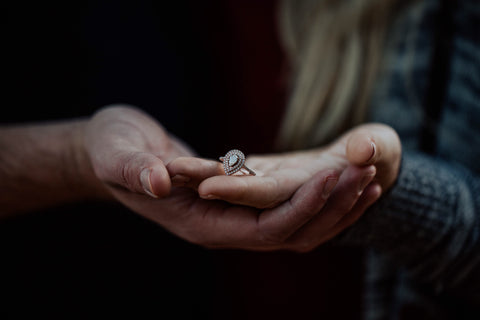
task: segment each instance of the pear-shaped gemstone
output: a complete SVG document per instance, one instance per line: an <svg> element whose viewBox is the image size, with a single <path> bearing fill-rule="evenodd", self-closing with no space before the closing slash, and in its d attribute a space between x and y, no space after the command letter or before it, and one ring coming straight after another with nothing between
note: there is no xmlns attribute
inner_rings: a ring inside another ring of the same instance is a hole
<svg viewBox="0 0 480 320"><path fill-rule="evenodd" d="M234 154L235 155L230 156L228 163L229 166L232 167L236 165L239 160L238 156Z"/></svg>

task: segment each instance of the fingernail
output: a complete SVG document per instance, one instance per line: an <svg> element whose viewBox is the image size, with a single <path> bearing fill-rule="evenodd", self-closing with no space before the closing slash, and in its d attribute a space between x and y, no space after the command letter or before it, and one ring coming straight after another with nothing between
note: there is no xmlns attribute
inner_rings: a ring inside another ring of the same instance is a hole
<svg viewBox="0 0 480 320"><path fill-rule="evenodd" d="M152 189L150 177L152 170L148 168L144 169L143 169L140 175L140 180L145 193L150 196L154 198L158 198L158 196L154 194Z"/></svg>
<svg viewBox="0 0 480 320"><path fill-rule="evenodd" d="M359 190L358 190L361 194L365 188L373 179L375 175L375 169L373 169L363 177L361 181L359 186Z"/></svg>
<svg viewBox="0 0 480 320"><path fill-rule="evenodd" d="M190 177L185 176L180 174L177 174L171 178L172 185L176 186L180 186L184 185L188 182L190 181Z"/></svg>
<svg viewBox="0 0 480 320"><path fill-rule="evenodd" d="M376 144L372 141L371 143L372 151L371 155L367 161L367 163L370 163L374 158L376 154Z"/></svg>
<svg viewBox="0 0 480 320"><path fill-rule="evenodd" d="M212 194L208 194L203 196L201 194L201 198L208 200L220 199L218 197Z"/></svg>
<svg viewBox="0 0 480 320"><path fill-rule="evenodd" d="M322 194L323 197L326 198L328 197L336 185L338 181L338 179L334 177L328 177L325 182Z"/></svg>

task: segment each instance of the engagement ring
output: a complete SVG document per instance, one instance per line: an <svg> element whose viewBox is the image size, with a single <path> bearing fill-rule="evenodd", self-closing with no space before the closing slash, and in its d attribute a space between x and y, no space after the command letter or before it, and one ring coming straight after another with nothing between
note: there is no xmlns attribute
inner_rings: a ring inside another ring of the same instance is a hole
<svg viewBox="0 0 480 320"><path fill-rule="evenodd" d="M234 149L228 152L224 157L220 157L219 160L223 162L224 171L226 175L232 175L236 173L236 172L240 172L244 174L257 175L254 171L245 166L245 156L240 150Z"/></svg>

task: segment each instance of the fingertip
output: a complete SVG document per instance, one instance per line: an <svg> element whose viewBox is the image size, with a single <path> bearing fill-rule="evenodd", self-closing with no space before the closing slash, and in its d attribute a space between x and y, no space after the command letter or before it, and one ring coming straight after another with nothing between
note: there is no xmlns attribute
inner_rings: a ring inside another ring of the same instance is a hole
<svg viewBox="0 0 480 320"><path fill-rule="evenodd" d="M329 176L324 179L324 183L323 187L322 196L324 199L327 199L330 195L334 188L337 184L339 179L338 176Z"/></svg>
<svg viewBox="0 0 480 320"><path fill-rule="evenodd" d="M359 131L351 136L347 143L347 157L349 161L353 164L360 165L365 165L374 163L377 156L378 150L377 144L376 144L374 139L367 133L363 131Z"/></svg>
<svg viewBox="0 0 480 320"><path fill-rule="evenodd" d="M200 197L203 199L208 200L212 200L219 199L219 197L213 194L200 194Z"/></svg>
<svg viewBox="0 0 480 320"><path fill-rule="evenodd" d="M378 183L374 183L368 188L370 189L369 191L374 199L375 202L381 196L383 191L381 185Z"/></svg>
<svg viewBox="0 0 480 320"><path fill-rule="evenodd" d="M170 176L172 177L178 175L176 174L181 174L181 170L183 166L184 167L188 165L188 157L178 157L169 162L166 166L166 169Z"/></svg>
<svg viewBox="0 0 480 320"><path fill-rule="evenodd" d="M359 198L359 202L365 202L366 206L369 206L378 200L381 196L383 191L381 185L377 182L371 182L365 189L361 196L362 201Z"/></svg>
<svg viewBox="0 0 480 320"><path fill-rule="evenodd" d="M150 170L150 187L151 195L147 191L146 193L155 198L159 198L167 196L170 192L171 186L170 176L165 166L161 165L158 165L151 169Z"/></svg>
<svg viewBox="0 0 480 320"><path fill-rule="evenodd" d="M334 189L338 182L340 175L339 171L333 170L325 170L318 172L309 179L301 188L310 193L315 194L315 197L321 195L322 198L327 199L330 195ZM303 190L301 194L306 194Z"/></svg>
<svg viewBox="0 0 480 320"><path fill-rule="evenodd" d="M215 186L218 186L218 182L216 177L212 177L205 180L201 182L198 186L198 193L201 198L209 200L211 199L218 198L215 194L216 189Z"/></svg>
<svg viewBox="0 0 480 320"><path fill-rule="evenodd" d="M278 190L274 189L276 185L272 179L266 178L261 178L254 176L216 176L203 181L198 188L199 196L205 199L220 199L235 204L244 205L259 208L270 208L277 204L281 200L278 200Z"/></svg>
<svg viewBox="0 0 480 320"><path fill-rule="evenodd" d="M339 172L332 170L326 170L317 173L296 191L292 198L292 202L301 204L302 210L310 212L317 212L322 208L337 184L340 176ZM321 194L321 198L317 196Z"/></svg>
<svg viewBox="0 0 480 320"><path fill-rule="evenodd" d="M367 163L374 163L377 155L377 146L375 142L374 142L372 138L370 141L371 152L369 157L366 162Z"/></svg>
<svg viewBox="0 0 480 320"><path fill-rule="evenodd" d="M201 198L208 199L223 199L227 201L233 201L243 188L243 183L238 183L242 180L232 179L232 177L220 176L215 176L206 179L199 184L198 189L198 193Z"/></svg>

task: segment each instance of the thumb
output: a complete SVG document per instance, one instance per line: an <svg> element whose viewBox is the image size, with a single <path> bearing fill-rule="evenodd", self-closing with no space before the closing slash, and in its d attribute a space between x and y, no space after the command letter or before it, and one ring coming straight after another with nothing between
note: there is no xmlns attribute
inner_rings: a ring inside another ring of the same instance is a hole
<svg viewBox="0 0 480 320"><path fill-rule="evenodd" d="M165 196L169 194L171 186L169 175L162 160L150 153L135 151L123 151L116 154L111 161L109 166L99 170L97 174L104 182L114 187L120 187L134 192L146 194L152 197L156 198Z"/></svg>
<svg viewBox="0 0 480 320"><path fill-rule="evenodd" d="M388 126L381 124L368 124L359 127L350 132L347 142L346 150L347 158L350 163L361 166L368 165L375 165L377 169L377 179L385 190L393 183L397 176L401 159L401 142L395 130Z"/></svg>

